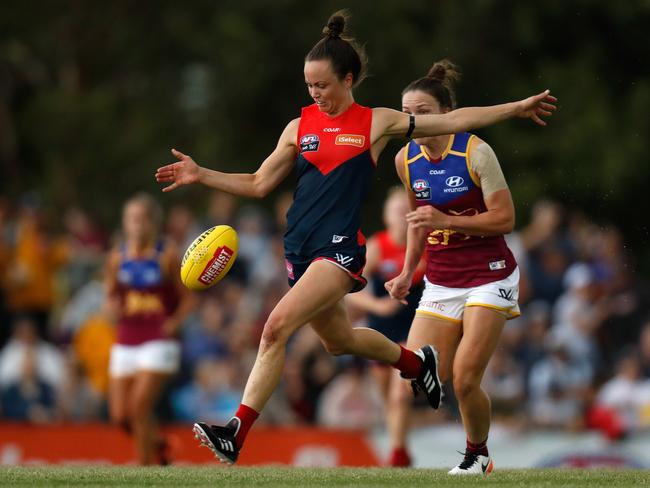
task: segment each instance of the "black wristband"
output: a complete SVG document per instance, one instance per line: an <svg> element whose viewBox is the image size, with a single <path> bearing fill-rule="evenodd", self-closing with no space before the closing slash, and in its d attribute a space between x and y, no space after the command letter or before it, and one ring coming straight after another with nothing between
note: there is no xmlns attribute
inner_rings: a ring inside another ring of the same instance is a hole
<svg viewBox="0 0 650 488"><path fill-rule="evenodd" d="M407 132L405 136L406 138L410 138L415 128L415 116L412 114L410 114L409 117L409 127Z"/></svg>

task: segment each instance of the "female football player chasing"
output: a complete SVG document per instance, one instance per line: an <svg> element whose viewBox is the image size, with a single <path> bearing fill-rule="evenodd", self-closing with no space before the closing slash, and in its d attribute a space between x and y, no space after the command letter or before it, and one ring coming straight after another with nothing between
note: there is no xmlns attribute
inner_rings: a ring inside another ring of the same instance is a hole
<svg viewBox="0 0 650 488"><path fill-rule="evenodd" d="M365 260L364 237L360 230L360 207L371 184L375 162L391 138L447 134L484 126L513 117L530 118L544 126L541 116L551 115L554 99L548 91L521 101L489 107L465 108L443 115L413 116L386 108L366 108L355 103L352 90L364 78L365 58L353 40L343 36L345 17L338 12L329 19L323 38L305 56L304 75L308 90L315 103L303 109L301 117L293 120L286 126L275 149L254 174L228 174L198 166L190 156L171 150L178 161L159 168L156 174L156 181L169 184L163 191L198 182L225 192L248 197L265 197L295 168L299 176L293 204L287 214L288 226L285 236L285 254L290 290L278 303L265 323L257 358L249 377L239 409L225 427L195 423L195 434L224 462L234 464L250 428L279 382L284 363L286 341L297 329L308 323L320 337L327 350L334 355L353 354L392 365L407 378L413 378L426 394L433 409L438 407L441 396L434 349L427 345L417 352L401 347L378 332L367 328L352 328L343 301L345 295L363 288L367 282L361 275Z"/></svg>
<svg viewBox="0 0 650 488"><path fill-rule="evenodd" d="M519 315L518 300L519 272L514 258L502 237L514 227L514 209L511 195L495 154L485 142L465 131L451 135L415 138L399 151L395 159L397 171L409 193L412 211L406 216L409 225L405 263L400 275L385 284L393 298L404 299L425 247L427 264L425 287L407 341L408 348L431 343L437 351L439 359L439 379L444 382L453 376L453 383L467 437L465 459L448 474L487 474L494 468L486 446L490 423L490 401L480 385L487 364L494 351L506 320ZM411 114L447 114L456 107L451 83L459 76L455 66L445 60L434 64L427 75L409 84L402 93L402 111Z"/></svg>

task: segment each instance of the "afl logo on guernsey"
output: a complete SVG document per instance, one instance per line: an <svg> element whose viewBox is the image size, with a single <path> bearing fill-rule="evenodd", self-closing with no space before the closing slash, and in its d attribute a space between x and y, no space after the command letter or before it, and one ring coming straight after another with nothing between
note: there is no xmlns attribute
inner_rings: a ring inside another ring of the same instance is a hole
<svg viewBox="0 0 650 488"><path fill-rule="evenodd" d="M417 179L419 180L415 180L412 187L415 195L416 200L430 200L431 196L431 192L429 184L426 180L422 179Z"/></svg>
<svg viewBox="0 0 650 488"><path fill-rule="evenodd" d="M300 142L300 152L311 152L318 151L320 141L318 136L313 134L309 134L301 137Z"/></svg>

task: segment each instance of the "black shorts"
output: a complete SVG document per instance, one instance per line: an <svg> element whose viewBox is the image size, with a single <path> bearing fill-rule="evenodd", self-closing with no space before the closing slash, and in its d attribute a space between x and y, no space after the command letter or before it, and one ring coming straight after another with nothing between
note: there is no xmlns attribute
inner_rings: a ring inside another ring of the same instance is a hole
<svg viewBox="0 0 650 488"><path fill-rule="evenodd" d="M326 260L346 271L355 281L350 293L358 292L366 286L367 281L362 275L366 260L366 248L364 244L343 250L319 252L312 257L305 257L293 255L286 255L285 260L288 277L289 286L293 286L305 272L311 263L320 260Z"/></svg>

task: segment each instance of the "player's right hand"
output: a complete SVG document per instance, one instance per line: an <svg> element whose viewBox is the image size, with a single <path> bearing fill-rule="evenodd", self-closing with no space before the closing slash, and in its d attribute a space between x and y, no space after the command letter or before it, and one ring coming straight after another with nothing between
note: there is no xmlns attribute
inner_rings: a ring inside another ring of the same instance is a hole
<svg viewBox="0 0 650 488"><path fill-rule="evenodd" d="M411 286L412 277L402 274L401 274L385 283L385 287L391 297L392 298L397 300L403 304L407 304L405 297L408 295L410 286Z"/></svg>
<svg viewBox="0 0 650 488"><path fill-rule="evenodd" d="M200 167L191 157L180 152L174 149L171 149L172 154L180 161L168 164L157 169L155 176L157 182L162 183L172 183L162 189L163 192L171 191L180 186L195 183L199 181Z"/></svg>

